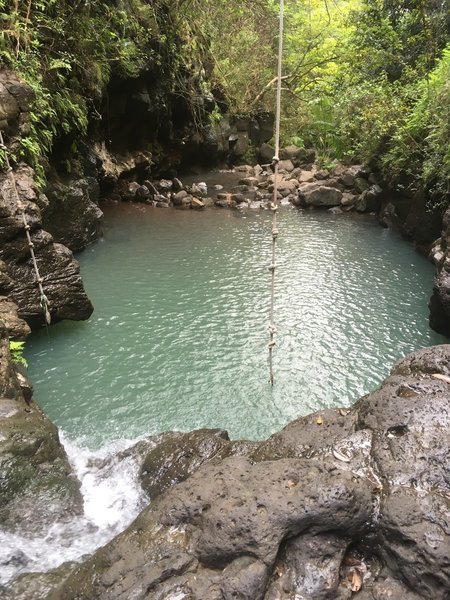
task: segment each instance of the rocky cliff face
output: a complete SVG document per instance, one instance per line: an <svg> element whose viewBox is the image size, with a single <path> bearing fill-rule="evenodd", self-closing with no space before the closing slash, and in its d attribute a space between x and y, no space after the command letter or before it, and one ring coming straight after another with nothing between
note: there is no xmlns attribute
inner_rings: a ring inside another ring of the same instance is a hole
<svg viewBox="0 0 450 600"><path fill-rule="evenodd" d="M49 301L52 320L72 319L77 320L89 318L93 308L85 293L78 265L69 249L63 245L55 242L50 234L42 228L41 207L45 207L45 199L38 196L35 188L32 170L25 165L19 165L14 172L17 189L25 211L26 220L30 228L30 233L44 290ZM32 325L44 323L44 315L40 302L40 298L21 213L18 207L9 173L2 173L0 177L0 238L2 242L0 249L0 263L2 268L0 294L8 296L16 303L20 316Z"/></svg>
<svg viewBox="0 0 450 600"><path fill-rule="evenodd" d="M142 483L153 499L128 529L80 565L67 565L48 575L26 575L4 591L6 599L141 599L219 600L239 598L249 600L335 600L356 597L368 600L435 598L445 600L450 592L449 461L450 346L439 346L414 353L397 363L379 389L359 400L351 409L326 410L298 419L264 442L232 442L224 431L216 430L164 434L151 445L141 469Z"/></svg>
<svg viewBox="0 0 450 600"><path fill-rule="evenodd" d="M450 337L450 210L447 210L443 217L441 237L436 240L431 249L430 256L437 268L437 274L434 285L433 292L430 302L430 324L432 328Z"/></svg>
<svg viewBox="0 0 450 600"><path fill-rule="evenodd" d="M60 229L67 230L65 237L69 239L71 213L62 209L50 209L47 197L37 192L32 169L24 164L16 164L11 174L4 170L0 174L0 294L8 297L16 303L20 316L33 325L44 323L44 316L40 301L35 273L32 263L21 211L17 203L16 191L23 206L43 286L49 301L52 320L71 319L88 319L93 309L85 293L78 265L69 249L65 246L56 242L51 234L43 228L42 212L56 214L54 229L58 234ZM29 104L33 96L30 88L8 71L1 71L0 76L0 123L7 142L7 152L12 154L18 143L18 139L26 130ZM85 232L85 237L90 238L88 227L83 220L82 212L84 205L80 202L77 207L78 215L74 222L82 221L81 230ZM70 203L66 196L62 194L61 208ZM54 198L54 206L58 205L59 198ZM79 249L80 244L74 244L74 249Z"/></svg>

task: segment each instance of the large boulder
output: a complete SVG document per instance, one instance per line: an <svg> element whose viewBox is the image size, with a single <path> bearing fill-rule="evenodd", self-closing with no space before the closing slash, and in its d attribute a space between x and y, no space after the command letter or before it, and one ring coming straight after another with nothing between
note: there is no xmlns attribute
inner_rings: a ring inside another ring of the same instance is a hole
<svg viewBox="0 0 450 600"><path fill-rule="evenodd" d="M338 189L324 185L319 182L314 183L304 184L299 187L299 196L301 204L307 207L324 208L328 208L340 205L344 194Z"/></svg>
<svg viewBox="0 0 450 600"><path fill-rule="evenodd" d="M53 322L64 319L85 320L91 315L93 308L85 293L78 264L74 259L71 251L62 244L54 243L53 237L42 228L41 206L43 202L35 188L33 171L21 163L14 172L17 191L24 208L26 221L30 229L30 234L44 290L50 304L50 310ZM31 257L21 212L18 207L11 179L8 174L2 173L0 177L0 236L3 242L0 248L0 254L5 276L0 278L0 293L8 296L17 304L19 316L33 325L43 323L44 318Z"/></svg>
<svg viewBox="0 0 450 600"><path fill-rule="evenodd" d="M56 182L50 185L47 194L49 202L43 213L43 226L53 237L55 241L65 245L73 252L77 252L83 249L91 243L98 239L101 233L101 223L103 214L97 203L99 192L97 181L91 178L70 181L66 183Z"/></svg>
<svg viewBox="0 0 450 600"><path fill-rule="evenodd" d="M450 444L450 345L418 351L398 363L378 390L362 398L352 409L329 409L299 419L265 442L240 445L237 455L227 453L229 442L223 432L195 432L162 439L163 447L151 449L144 471L153 470L152 481L162 472L155 498L128 529L71 572L47 597L60 600L104 598L119 599L135 598L209 600L240 598L249 600L350 599L356 591L363 600L435 598L445 600L450 592L448 505L450 486L448 475L448 448Z"/></svg>

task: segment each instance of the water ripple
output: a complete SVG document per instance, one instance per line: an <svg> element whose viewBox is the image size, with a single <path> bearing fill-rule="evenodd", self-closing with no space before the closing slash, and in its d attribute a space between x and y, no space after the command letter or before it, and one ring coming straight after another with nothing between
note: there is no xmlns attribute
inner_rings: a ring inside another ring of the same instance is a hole
<svg viewBox="0 0 450 600"><path fill-rule="evenodd" d="M434 268L394 233L380 228L370 219L285 209L280 212L279 265L276 294L277 346L275 352L276 383L273 390L268 384L266 343L269 301L270 215L263 210L242 215L227 211L184 212L122 206L107 212L105 240L79 255L86 288L97 309L88 323L62 323L51 328L49 338L42 332L33 335L26 350L37 398L48 415L74 439L82 437L94 448L119 437L128 438L169 429L189 429L206 426L227 428L233 437L263 438L295 417L319 408L346 404L374 388L386 376L392 362L414 349L444 341L427 327L427 304Z"/></svg>

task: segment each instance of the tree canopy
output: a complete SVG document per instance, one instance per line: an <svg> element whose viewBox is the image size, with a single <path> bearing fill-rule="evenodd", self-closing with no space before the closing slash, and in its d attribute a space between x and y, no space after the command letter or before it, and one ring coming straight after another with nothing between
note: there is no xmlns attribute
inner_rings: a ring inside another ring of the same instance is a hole
<svg viewBox="0 0 450 600"><path fill-rule="evenodd" d="M70 131L85 132L111 77L135 78L144 71L157 73L167 81L168 88L192 97L199 93L210 94L215 100L214 118L225 112L240 115L273 109L276 61L278 4L277 0L138 0L91 1L45 0L36 1L0 0L1 37L0 54L4 63L18 70L33 86L37 94L31 133L22 140L24 154L35 164L51 148L56 135ZM287 0L283 76L283 140L315 147L325 162L335 159L371 161L393 179L400 173L407 174L412 185L426 185L432 197L449 199L449 138L450 0ZM198 70L198 90L184 89L185 81L180 73Z"/></svg>

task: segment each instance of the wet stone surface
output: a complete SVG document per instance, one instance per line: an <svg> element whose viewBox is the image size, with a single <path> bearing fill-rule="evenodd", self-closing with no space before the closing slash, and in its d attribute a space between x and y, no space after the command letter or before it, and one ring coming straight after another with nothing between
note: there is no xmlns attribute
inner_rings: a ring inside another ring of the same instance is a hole
<svg viewBox="0 0 450 600"><path fill-rule="evenodd" d="M231 442L222 430L202 430L185 434L170 433L156 438L144 458L141 474L144 486L155 494L152 502L124 532L82 564L49 576L54 587L41 575L28 577L34 591L30 598L79 599L103 598L204 599L242 598L247 600L346 599L356 596L368 600L435 598L445 600L450 592L449 466L450 372L450 345L424 349L398 362L379 389L358 401L352 408L323 411L298 419L264 442ZM15 583L8 589L9 599L20 584Z"/></svg>

